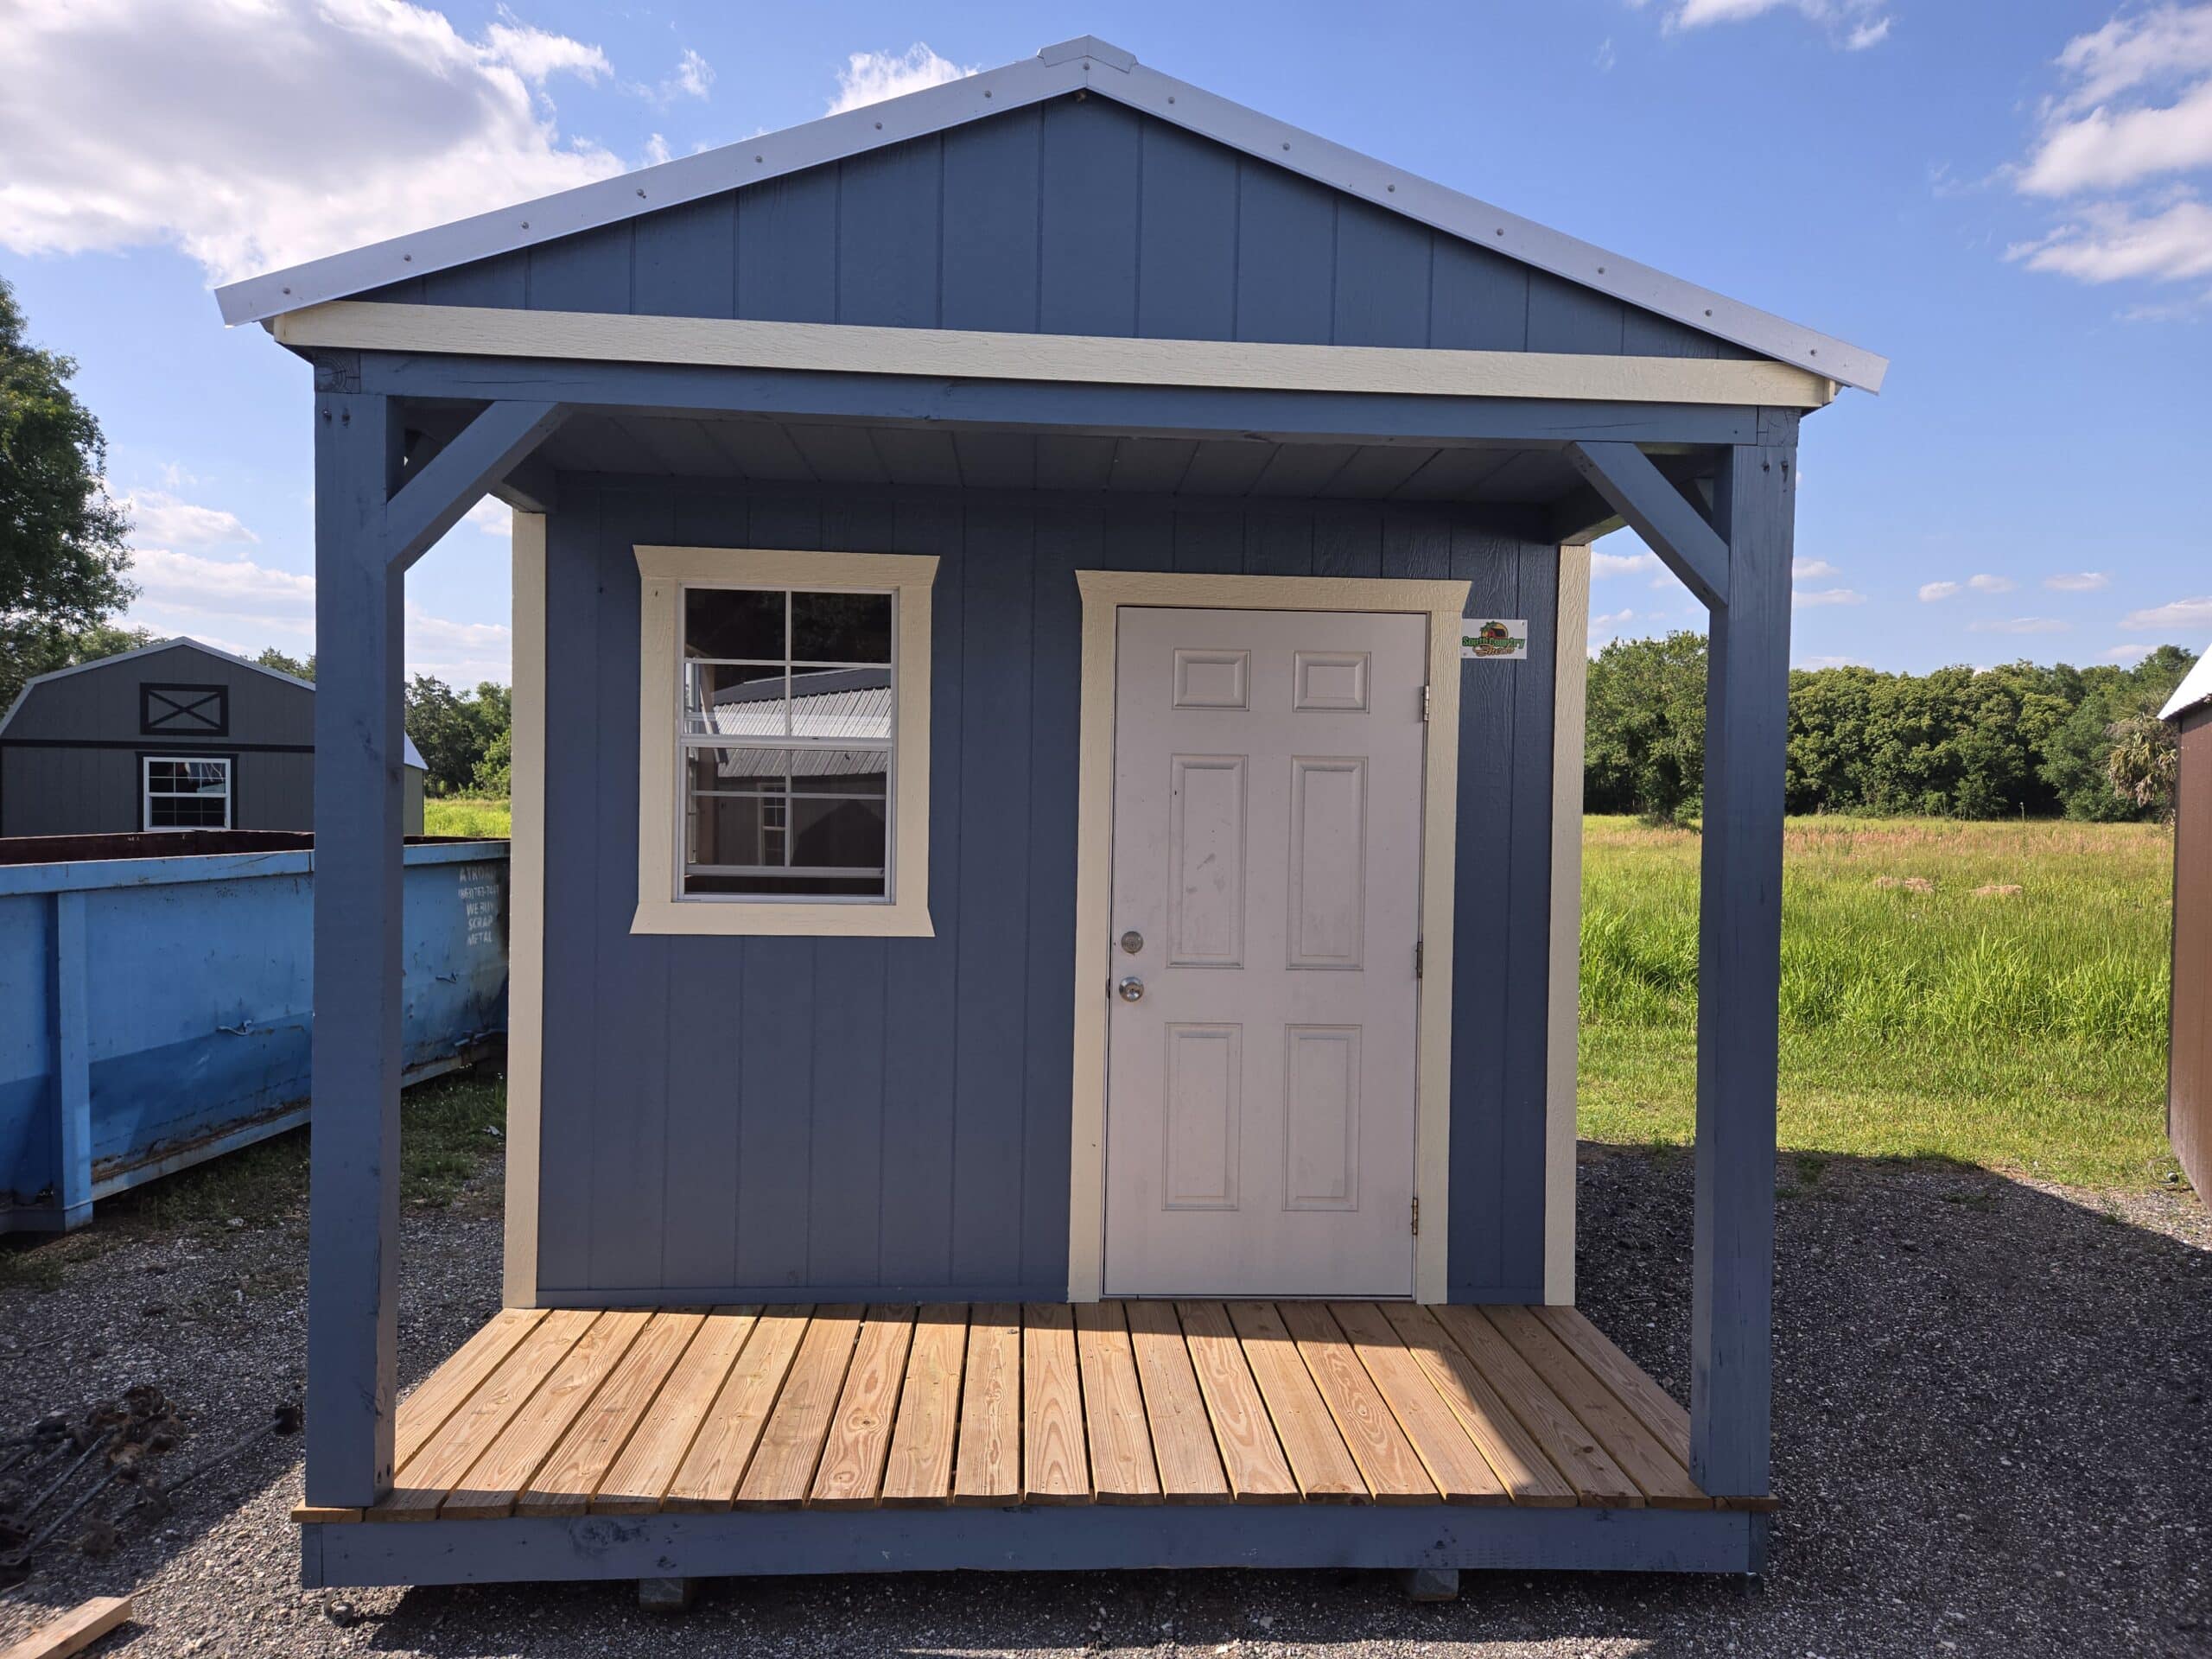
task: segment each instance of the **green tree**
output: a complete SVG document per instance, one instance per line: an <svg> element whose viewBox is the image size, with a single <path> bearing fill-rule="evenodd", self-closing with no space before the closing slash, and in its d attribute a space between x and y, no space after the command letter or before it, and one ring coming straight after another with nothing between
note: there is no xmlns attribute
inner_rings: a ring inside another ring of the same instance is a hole
<svg viewBox="0 0 2212 1659"><path fill-rule="evenodd" d="M1652 823L1676 823L1697 815L1701 803L1707 645L1705 636L1683 630L1660 639L1617 639L1607 645L1589 666L1586 743L1586 808L1595 811L1634 811Z"/></svg>
<svg viewBox="0 0 2212 1659"><path fill-rule="evenodd" d="M425 760L425 792L435 797L465 794L476 784L480 770L494 741L505 739L512 719L510 689L491 682L480 683L471 694L462 696L435 677L418 675L410 677L405 694L405 728Z"/></svg>
<svg viewBox="0 0 2212 1659"><path fill-rule="evenodd" d="M2102 664L2079 671L2084 693L2075 709L2046 738L2039 770L2068 817L2106 822L2157 818L2164 810L2155 797L2144 802L2116 790L2112 751L2134 721L2155 715L2196 660L2193 653L2178 646L2163 644L2128 671Z"/></svg>
<svg viewBox="0 0 2212 1659"><path fill-rule="evenodd" d="M253 660L259 665L308 681L315 681L316 673L316 659L314 653L309 653L304 659L294 658L277 648L271 646L264 649Z"/></svg>
<svg viewBox="0 0 2212 1659"><path fill-rule="evenodd" d="M9 284L0 279L0 708L10 703L25 678L92 654L111 654L97 647L109 636L95 633L135 593L126 580L128 517L102 487L106 454L99 425L68 385L77 366L72 359L32 346L25 338L25 320Z"/></svg>

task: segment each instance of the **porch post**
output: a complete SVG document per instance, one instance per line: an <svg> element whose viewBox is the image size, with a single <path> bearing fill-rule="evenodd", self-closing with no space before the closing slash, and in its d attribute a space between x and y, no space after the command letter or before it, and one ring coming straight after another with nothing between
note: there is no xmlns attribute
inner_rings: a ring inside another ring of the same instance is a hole
<svg viewBox="0 0 2212 1659"><path fill-rule="evenodd" d="M1707 715L1700 938L1690 1473L1704 1490L1719 1496L1764 1496L1769 1491L1772 1288L1781 883L1796 428L1795 411L1761 410L1758 442L1726 451L1715 498L1715 527L1729 546L1727 595L1712 609Z"/></svg>
<svg viewBox="0 0 2212 1659"><path fill-rule="evenodd" d="M403 575L387 563L386 505L399 467L397 425L385 396L321 390L315 397L317 693L315 702L313 1077L306 1501L310 1506L353 1507L372 1503L393 1474L400 1082L402 1070Z"/></svg>

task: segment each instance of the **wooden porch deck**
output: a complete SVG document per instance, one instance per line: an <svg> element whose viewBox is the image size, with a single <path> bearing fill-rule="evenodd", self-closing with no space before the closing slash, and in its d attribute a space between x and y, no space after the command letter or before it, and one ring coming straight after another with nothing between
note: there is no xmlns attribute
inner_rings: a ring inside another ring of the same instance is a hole
<svg viewBox="0 0 2212 1659"><path fill-rule="evenodd" d="M679 1310L507 1310L486 1324L399 1406L394 1488L372 1509L296 1510L306 1522L967 1506L1352 1503L1714 1509L1689 1477L1688 1414L1575 1309L1376 1303L1112 1301L1090 1305L748 1306Z"/></svg>

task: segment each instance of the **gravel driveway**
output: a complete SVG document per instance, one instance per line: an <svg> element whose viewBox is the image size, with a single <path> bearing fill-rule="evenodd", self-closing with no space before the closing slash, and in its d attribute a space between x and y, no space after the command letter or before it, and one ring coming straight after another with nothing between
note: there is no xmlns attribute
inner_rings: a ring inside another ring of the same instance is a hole
<svg viewBox="0 0 2212 1659"><path fill-rule="evenodd" d="M671 1622L639 1614L626 1585L302 1592L287 1510L299 1489L293 1442L268 1445L182 1501L163 1528L98 1562L50 1551L29 1581L0 1595L0 1644L86 1595L136 1591L140 1623L97 1649L101 1655L818 1655L1092 1653L1591 1656L2212 1655L2206 1382L2212 1377L2212 1224L2185 1193L2105 1198L1962 1170L1789 1158L1782 1164L1776 1402L1777 1521L1766 1589L1655 1576L1470 1575L1456 1605L1410 1605L1385 1575L1336 1572L913 1576L715 1583L690 1615ZM302 1384L305 1225L294 1212L179 1236L104 1220L86 1235L40 1247L60 1262L58 1288L0 1287L0 1429L151 1379L187 1414L186 1457L257 1421ZM1679 1395L1686 1395L1691 1168L1684 1155L1583 1148L1582 1302L1598 1323ZM491 1170L450 1210L410 1216L404 1228L403 1375L419 1377L496 1306L500 1240Z"/></svg>

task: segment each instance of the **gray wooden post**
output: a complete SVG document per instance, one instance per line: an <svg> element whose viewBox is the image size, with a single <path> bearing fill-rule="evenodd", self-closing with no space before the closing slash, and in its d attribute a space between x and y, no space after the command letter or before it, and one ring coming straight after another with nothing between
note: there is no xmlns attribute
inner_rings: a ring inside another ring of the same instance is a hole
<svg viewBox="0 0 2212 1659"><path fill-rule="evenodd" d="M313 1079L306 1503L347 1508L372 1503L391 1479L396 1386L399 1101L402 1066L403 575L388 565L385 510L399 464L396 426L384 396L323 390L315 396L316 636Z"/></svg>
<svg viewBox="0 0 2212 1659"><path fill-rule="evenodd" d="M1716 491L1714 520L1730 551L1726 601L1711 613L1701 873L1692 1351L1691 1475L1714 1496L1764 1496L1769 1490L1774 1196L1782 858L1796 427L1795 412L1762 410L1758 442L1728 451Z"/></svg>

